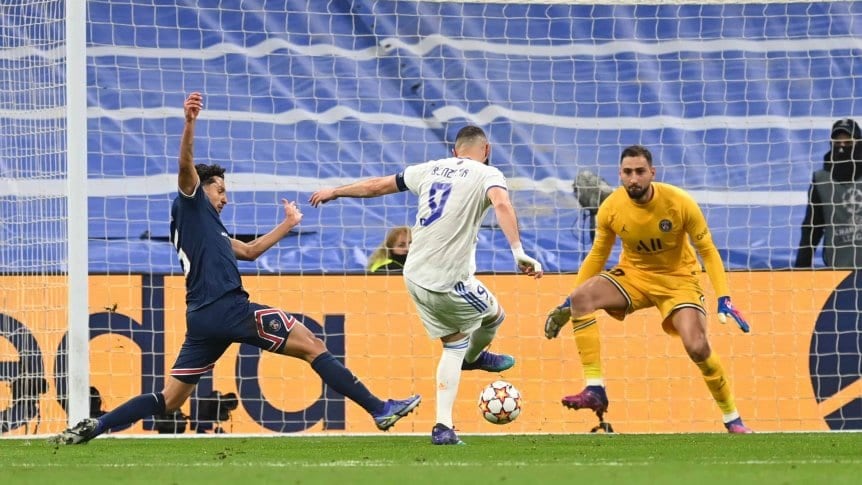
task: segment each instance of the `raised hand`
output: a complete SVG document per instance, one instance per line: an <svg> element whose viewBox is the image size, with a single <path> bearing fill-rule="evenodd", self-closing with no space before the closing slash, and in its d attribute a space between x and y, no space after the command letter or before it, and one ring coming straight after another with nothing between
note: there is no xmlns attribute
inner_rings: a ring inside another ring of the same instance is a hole
<svg viewBox="0 0 862 485"><path fill-rule="evenodd" d="M297 225L302 221L303 215L301 211L297 206L295 202L289 201L286 199L282 199L282 203L284 208L285 214L285 219L292 227Z"/></svg>
<svg viewBox="0 0 862 485"><path fill-rule="evenodd" d="M184 103L184 108L185 120L188 122L196 120L200 112L203 108L203 96L198 92L192 92L187 98Z"/></svg>

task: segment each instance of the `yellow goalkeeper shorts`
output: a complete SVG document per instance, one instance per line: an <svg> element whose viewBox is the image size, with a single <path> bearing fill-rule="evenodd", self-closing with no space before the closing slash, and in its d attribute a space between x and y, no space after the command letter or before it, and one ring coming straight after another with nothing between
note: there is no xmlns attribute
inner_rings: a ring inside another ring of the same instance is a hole
<svg viewBox="0 0 862 485"><path fill-rule="evenodd" d="M629 304L625 314L651 307L657 307L663 319L662 325L665 332L672 335L677 334L669 318L674 311L683 308L693 308L706 315L704 294L696 275L672 275L648 273L630 266L617 266L610 270L598 274L614 284L627 300ZM622 320L625 316L616 312L608 312L612 317Z"/></svg>

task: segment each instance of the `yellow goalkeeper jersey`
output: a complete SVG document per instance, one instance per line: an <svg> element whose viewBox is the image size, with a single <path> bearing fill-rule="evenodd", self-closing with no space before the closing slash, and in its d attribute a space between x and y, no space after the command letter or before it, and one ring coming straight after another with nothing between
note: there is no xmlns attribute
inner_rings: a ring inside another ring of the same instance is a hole
<svg viewBox="0 0 862 485"><path fill-rule="evenodd" d="M623 244L619 265L633 267L649 273L659 273L669 275L691 275L701 272L701 267L695 253L695 247L703 262L706 270L718 296L728 295L728 287L723 265L702 212L694 199L682 189L665 183L651 182L655 194L647 204L638 204L632 201L623 187L619 187L603 202L598 210L594 243L578 274L578 284L599 273L603 269L618 236Z"/></svg>

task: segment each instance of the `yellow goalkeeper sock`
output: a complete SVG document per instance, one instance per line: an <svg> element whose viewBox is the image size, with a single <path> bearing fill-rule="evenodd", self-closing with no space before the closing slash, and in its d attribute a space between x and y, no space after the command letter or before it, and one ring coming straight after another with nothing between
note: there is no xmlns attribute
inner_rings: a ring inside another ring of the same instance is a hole
<svg viewBox="0 0 862 485"><path fill-rule="evenodd" d="M703 375L704 380L714 399L725 416L731 415L736 413L736 408L732 391L719 357L713 352L705 361L696 363Z"/></svg>
<svg viewBox="0 0 862 485"><path fill-rule="evenodd" d="M587 386L597 385L604 386L601 366L600 349L600 336L594 313L573 320L574 335L580 358Z"/></svg>

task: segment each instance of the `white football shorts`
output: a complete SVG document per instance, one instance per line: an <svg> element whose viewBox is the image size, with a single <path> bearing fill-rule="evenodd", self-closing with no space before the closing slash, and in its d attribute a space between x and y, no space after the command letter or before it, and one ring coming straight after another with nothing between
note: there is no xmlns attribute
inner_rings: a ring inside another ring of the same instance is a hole
<svg viewBox="0 0 862 485"><path fill-rule="evenodd" d="M447 292L436 292L427 290L415 284L405 278L406 287L417 309L429 337L436 339L459 332L468 334L475 330L485 321L491 322L497 320L498 315L502 316L502 310L493 294L474 276L465 281L457 283Z"/></svg>

